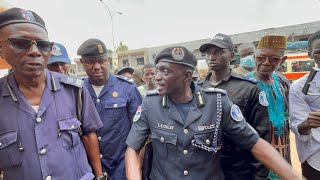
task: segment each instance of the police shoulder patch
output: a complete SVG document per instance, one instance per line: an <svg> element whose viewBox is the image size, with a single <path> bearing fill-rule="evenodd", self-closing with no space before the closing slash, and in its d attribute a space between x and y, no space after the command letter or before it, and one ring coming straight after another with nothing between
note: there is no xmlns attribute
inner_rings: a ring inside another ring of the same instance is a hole
<svg viewBox="0 0 320 180"><path fill-rule="evenodd" d="M141 108L141 104L137 109L136 113L133 119L133 122L137 122L141 116L141 112L142 112Z"/></svg>
<svg viewBox="0 0 320 180"><path fill-rule="evenodd" d="M130 83L133 84L134 82L134 80L123 76L117 76L119 75L116 76L117 78Z"/></svg>
<svg viewBox="0 0 320 180"><path fill-rule="evenodd" d="M258 83L258 79L257 81L256 79L251 77L247 75L246 74L243 78L243 80L245 80L252 83L257 84Z"/></svg>
<svg viewBox="0 0 320 180"><path fill-rule="evenodd" d="M156 90L147 91L146 94L146 96L159 95L159 93L158 89L154 89Z"/></svg>
<svg viewBox="0 0 320 180"><path fill-rule="evenodd" d="M225 90L217 88L213 88L212 87L204 89L203 88L203 92L208 93L220 93L227 94L227 92Z"/></svg>
<svg viewBox="0 0 320 180"><path fill-rule="evenodd" d="M267 100L266 93L263 91L261 91L259 95L259 103L263 106L268 106L269 104Z"/></svg>
<svg viewBox="0 0 320 180"><path fill-rule="evenodd" d="M84 82L83 80L76 77L69 76L65 75L62 75L64 76L61 76L60 81L65 84L76 86L76 87L81 88L83 87Z"/></svg>
<svg viewBox="0 0 320 180"><path fill-rule="evenodd" d="M242 121L244 118L244 117L240 109L237 105L233 104L231 108L230 114L233 119L238 122Z"/></svg>

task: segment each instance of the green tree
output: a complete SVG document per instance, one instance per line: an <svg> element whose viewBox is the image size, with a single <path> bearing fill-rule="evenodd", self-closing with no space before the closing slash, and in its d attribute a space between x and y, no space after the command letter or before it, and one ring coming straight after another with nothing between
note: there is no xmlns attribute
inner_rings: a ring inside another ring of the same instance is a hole
<svg viewBox="0 0 320 180"><path fill-rule="evenodd" d="M116 48L116 52L128 51L128 47L129 46L125 45L121 40L120 43L118 47Z"/></svg>
<svg viewBox="0 0 320 180"><path fill-rule="evenodd" d="M107 54L112 54L113 52L113 50L111 49L107 49Z"/></svg>

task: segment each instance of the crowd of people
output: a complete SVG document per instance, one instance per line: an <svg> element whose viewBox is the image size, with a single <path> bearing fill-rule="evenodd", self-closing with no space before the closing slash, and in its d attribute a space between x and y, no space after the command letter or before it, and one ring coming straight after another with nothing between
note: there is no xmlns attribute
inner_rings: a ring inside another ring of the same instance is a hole
<svg viewBox="0 0 320 180"><path fill-rule="evenodd" d="M231 69L230 65L235 55L235 47L229 35L218 33L208 42L198 48L204 55L210 71L203 80L194 80L194 72L198 60L191 51L182 46L168 47L159 52L152 63L146 63L140 71L127 67L118 68L112 74L105 44L101 40L93 38L85 40L76 51L87 75L84 79L68 75L71 62L64 44L50 42L44 20L36 12L18 8L13 8L0 13L0 56L13 67L8 75L0 79L0 166L5 180L21 180L25 179L40 180L63 180L67 179L82 180L149 180L205 180L209 179L220 180L294 180L302 179L291 167L290 149L295 148L290 146L290 127L296 138L297 148L302 170L302 175L309 180L320 180L320 89L320 73L312 77L307 74L292 84L281 74L276 71L287 58L285 51L287 37L279 35L267 35L262 37L257 47L248 41L237 48L241 58L239 68ZM318 66L320 62L320 31L316 31L308 40L309 55ZM307 84L307 92L302 91Z"/></svg>

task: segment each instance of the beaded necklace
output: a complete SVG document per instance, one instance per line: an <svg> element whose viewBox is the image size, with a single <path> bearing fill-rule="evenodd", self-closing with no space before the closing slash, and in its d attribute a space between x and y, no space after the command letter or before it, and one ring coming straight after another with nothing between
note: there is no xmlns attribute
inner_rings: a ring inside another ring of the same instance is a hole
<svg viewBox="0 0 320 180"><path fill-rule="evenodd" d="M272 85L264 83L265 82L259 81L258 82L258 83L260 87L266 94L267 99L268 103L268 112L269 118L273 125L275 129L275 134L279 135L280 137L283 133L284 121L286 120L284 115L284 111L285 107L283 94L282 94L280 89L279 78L273 71L272 76L274 80L274 81ZM249 72L248 74L250 77L255 78L253 72Z"/></svg>

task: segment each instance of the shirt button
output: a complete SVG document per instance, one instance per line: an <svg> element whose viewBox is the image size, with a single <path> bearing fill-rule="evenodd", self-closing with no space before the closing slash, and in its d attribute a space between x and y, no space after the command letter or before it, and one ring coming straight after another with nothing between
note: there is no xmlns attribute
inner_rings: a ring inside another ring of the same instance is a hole
<svg viewBox="0 0 320 180"><path fill-rule="evenodd" d="M164 141L164 137L161 137L160 140L161 143L165 142Z"/></svg>
<svg viewBox="0 0 320 180"><path fill-rule="evenodd" d="M47 176L45 180L51 180L52 179L51 176Z"/></svg>
<svg viewBox="0 0 320 180"><path fill-rule="evenodd" d="M36 120L37 123L41 123L42 119L39 117L37 117Z"/></svg>
<svg viewBox="0 0 320 180"><path fill-rule="evenodd" d="M46 154L46 149L44 148L40 150L40 154L42 155Z"/></svg>
<svg viewBox="0 0 320 180"><path fill-rule="evenodd" d="M100 159L102 159L103 155L101 153L100 155Z"/></svg>
<svg viewBox="0 0 320 180"><path fill-rule="evenodd" d="M74 129L75 129L75 125L71 125L71 128Z"/></svg>
<svg viewBox="0 0 320 180"><path fill-rule="evenodd" d="M187 176L188 175L188 171L186 170L184 170L184 175Z"/></svg>
<svg viewBox="0 0 320 180"><path fill-rule="evenodd" d="M0 148L2 145L2 143L0 143Z"/></svg>
<svg viewBox="0 0 320 180"><path fill-rule="evenodd" d="M188 151L187 150L183 150L183 154L186 154L184 155L188 154Z"/></svg>
<svg viewBox="0 0 320 180"><path fill-rule="evenodd" d="M188 129L184 129L183 131L185 135L186 134L188 133Z"/></svg>
<svg viewBox="0 0 320 180"><path fill-rule="evenodd" d="M96 102L99 103L100 101L100 99L97 99Z"/></svg>
<svg viewBox="0 0 320 180"><path fill-rule="evenodd" d="M210 140L208 138L206 141L206 144L210 145L208 144L210 144Z"/></svg>
<svg viewBox="0 0 320 180"><path fill-rule="evenodd" d="M101 141L101 137L99 135L98 140Z"/></svg>
<svg viewBox="0 0 320 180"><path fill-rule="evenodd" d="M117 108L119 106L116 104L114 104L114 108Z"/></svg>

